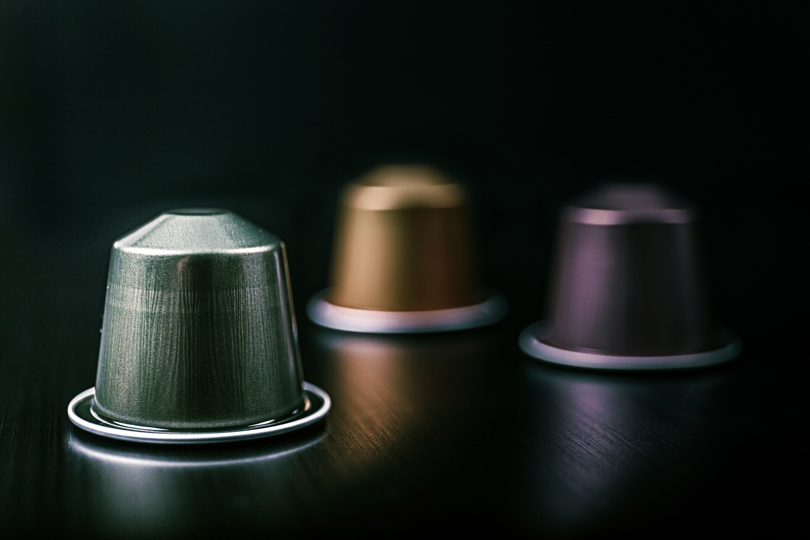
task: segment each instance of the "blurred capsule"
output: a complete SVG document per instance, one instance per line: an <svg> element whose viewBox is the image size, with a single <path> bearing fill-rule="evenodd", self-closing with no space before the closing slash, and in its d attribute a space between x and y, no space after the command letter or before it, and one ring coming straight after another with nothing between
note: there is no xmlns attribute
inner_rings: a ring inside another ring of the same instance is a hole
<svg viewBox="0 0 810 540"><path fill-rule="evenodd" d="M433 168L422 166L387 166L376 169L345 188L342 197L332 264L332 287L316 296L308 305L308 314L314 322L324 326L349 331L383 333L433 332L479 327L495 322L504 316L507 307L501 296L480 286L473 258L472 240L467 215L467 197L462 187Z"/></svg>
<svg viewBox="0 0 810 540"><path fill-rule="evenodd" d="M730 360L739 353L739 342L728 332L715 325L708 299L697 235L697 217L694 207L652 184L607 184L582 198L562 211L554 259L547 321L533 324L520 337L521 348L531 356L558 364L606 369L668 369L706 366Z"/></svg>

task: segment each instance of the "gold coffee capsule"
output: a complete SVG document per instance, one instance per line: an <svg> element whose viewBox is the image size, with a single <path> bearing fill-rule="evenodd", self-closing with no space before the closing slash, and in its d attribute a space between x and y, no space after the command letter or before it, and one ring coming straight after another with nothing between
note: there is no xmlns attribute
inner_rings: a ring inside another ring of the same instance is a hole
<svg viewBox="0 0 810 540"><path fill-rule="evenodd" d="M505 316L506 305L502 297L480 286L473 258L473 249L467 213L467 197L461 186L432 168L424 166L387 166L376 169L345 188L342 195L333 256L331 288L317 295L308 305L308 314L314 322L324 326L349 331L383 333L434 332L471 328L490 324Z"/></svg>

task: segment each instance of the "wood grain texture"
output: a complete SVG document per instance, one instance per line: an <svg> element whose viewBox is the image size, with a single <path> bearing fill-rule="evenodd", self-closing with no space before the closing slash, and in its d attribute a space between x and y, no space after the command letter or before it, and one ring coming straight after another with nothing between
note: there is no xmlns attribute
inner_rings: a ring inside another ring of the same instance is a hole
<svg viewBox="0 0 810 540"><path fill-rule="evenodd" d="M786 346L778 348L752 324L735 327L745 343L741 358L723 367L689 373L657 375L603 374L546 366L520 354L515 340L527 319L513 316L492 329L434 336L390 338L346 334L301 324L300 343L305 379L330 393L334 407L322 424L283 436L231 445L168 448L106 440L73 428L64 412L69 399L93 384L96 373L104 299L104 267L88 275L86 260L70 256L71 245L57 242L35 250L11 252L0 278L0 507L0 537L20 535L93 538L295 537L347 533L385 535L439 533L454 535L481 532L538 537L672 537L784 532L801 513L795 493L805 481L801 379L790 369L798 357ZM102 255L109 247L99 239L88 251ZM528 270L515 279L533 278Z"/></svg>

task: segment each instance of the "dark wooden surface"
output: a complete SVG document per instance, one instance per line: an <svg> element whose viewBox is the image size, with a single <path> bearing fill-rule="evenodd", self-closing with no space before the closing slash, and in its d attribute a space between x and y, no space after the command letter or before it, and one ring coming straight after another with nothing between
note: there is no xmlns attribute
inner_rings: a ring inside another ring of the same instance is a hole
<svg viewBox="0 0 810 540"><path fill-rule="evenodd" d="M96 537L316 534L342 531L380 533L440 531L449 534L497 530L536 536L671 535L783 530L798 519L804 474L802 381L797 371L797 346L773 339L779 322L747 315L738 319L744 354L728 366L694 372L648 375L597 373L545 366L521 355L516 344L517 333L540 309L521 309L527 302L517 299L511 316L491 329L433 336L389 338L328 331L301 320L301 345L306 379L330 392L334 407L325 422L300 432L248 443L200 447L158 447L112 441L79 431L68 422L65 406L74 395L94 384L104 291L104 262L89 262L75 253L92 253L104 261L104 238L79 245L65 232L38 246L7 242L0 293L0 530L61 536ZM307 261L292 259L293 290L297 268ZM526 279L532 273L516 271L515 279Z"/></svg>

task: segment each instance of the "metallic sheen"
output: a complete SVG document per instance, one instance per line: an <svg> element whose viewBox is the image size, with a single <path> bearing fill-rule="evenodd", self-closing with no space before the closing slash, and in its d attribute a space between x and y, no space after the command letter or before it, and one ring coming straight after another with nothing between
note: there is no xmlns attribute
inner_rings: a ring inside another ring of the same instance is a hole
<svg viewBox="0 0 810 540"><path fill-rule="evenodd" d="M552 272L547 323L531 326L520 338L521 349L531 356L561 364L607 369L672 369L708 365L729 360L738 354L740 344L727 332L723 332L714 320L708 294L699 239L697 215L693 207L654 184L607 184L581 198L562 211Z"/></svg>
<svg viewBox="0 0 810 540"><path fill-rule="evenodd" d="M659 356L632 356L612 355L570 350L552 346L537 337L545 334L546 323L542 321L531 325L522 332L519 338L519 346L527 355L553 363L572 367L619 370L664 370L706 367L723 363L735 358L740 352L741 346L738 338L727 331L724 332L726 345L716 349L702 352Z"/></svg>
<svg viewBox="0 0 810 540"><path fill-rule="evenodd" d="M76 396L68 405L68 414L71 421L77 426L89 432L106 437L127 441L169 444L201 444L248 440L286 433L312 424L324 418L331 407L331 401L327 393L314 385L305 382L303 385L305 398L302 409L278 422L271 421L230 429L203 431L184 431L128 425L109 421L94 413L93 406L94 388L89 389Z"/></svg>
<svg viewBox="0 0 810 540"><path fill-rule="evenodd" d="M342 195L333 254L331 287L309 302L308 313L314 322L324 326L350 331L390 333L447 331L490 324L502 318L506 311L503 299L482 287L477 274L467 213L467 196L460 185L430 166L381 166L347 186Z"/></svg>
<svg viewBox="0 0 810 540"><path fill-rule="evenodd" d="M230 430L272 421L277 423L305 409L302 374L284 244L281 240L232 213L214 208L168 211L116 241L112 249L95 392L92 409L104 422L177 431Z"/></svg>

